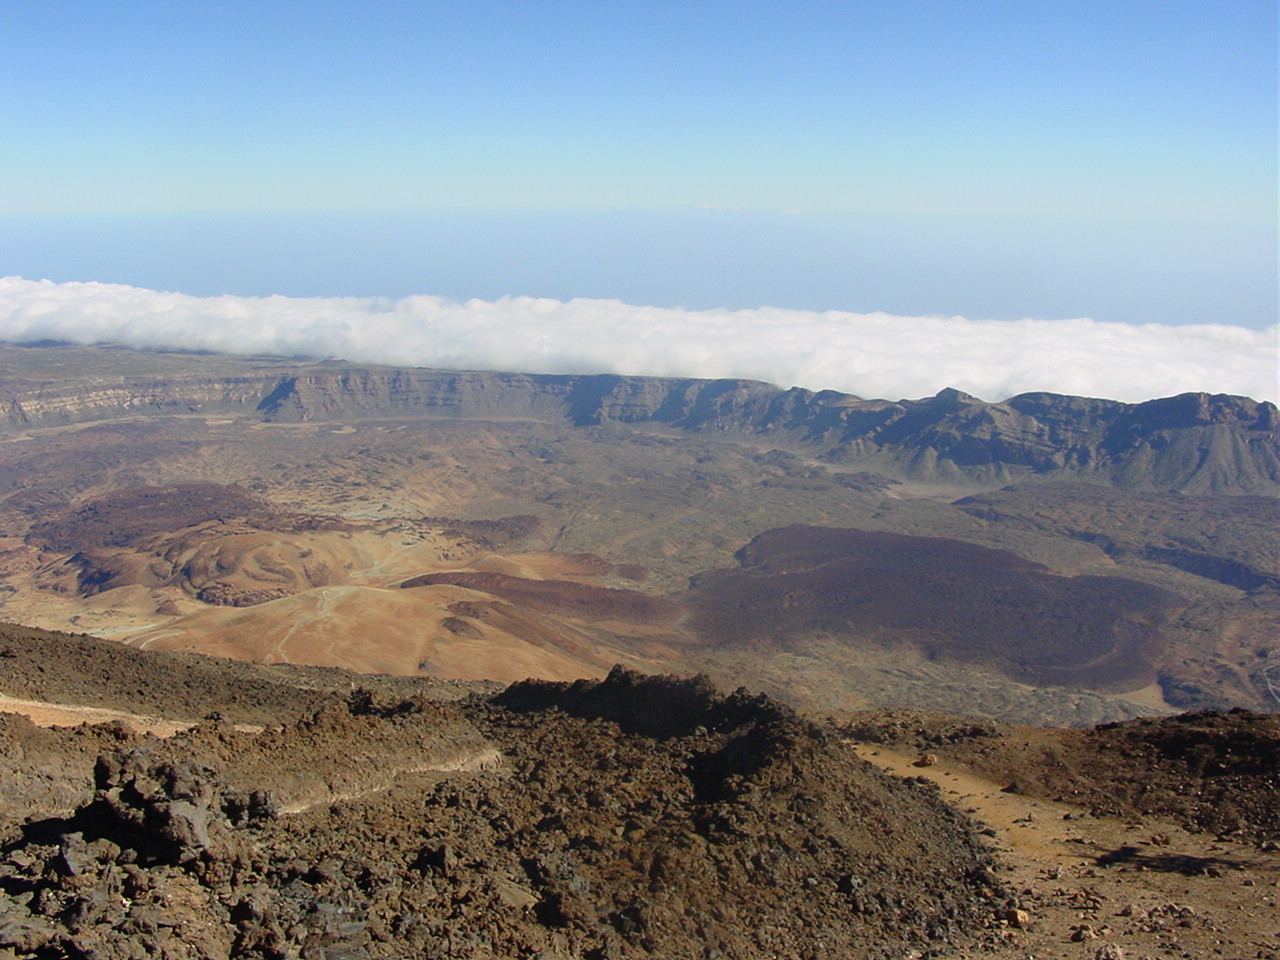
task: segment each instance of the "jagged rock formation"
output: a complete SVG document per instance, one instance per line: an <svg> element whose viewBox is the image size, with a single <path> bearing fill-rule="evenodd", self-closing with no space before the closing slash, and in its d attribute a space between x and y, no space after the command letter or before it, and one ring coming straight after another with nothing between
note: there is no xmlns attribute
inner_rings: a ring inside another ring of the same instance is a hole
<svg viewBox="0 0 1280 960"><path fill-rule="evenodd" d="M496 698L453 706L417 700L383 704L366 695L263 738L208 724L166 742L125 743L97 759L93 796L69 817L29 821L0 853L0 953L58 957L396 957L694 958L793 955L815 959L899 957L928 943L960 945L995 922L1004 900L991 851L968 820L943 802L935 786L887 778L813 724L763 697L719 694L703 681L643 677L616 670L603 683L517 685ZM290 813L277 796L301 774L331 780L330 770L297 762L313 754L319 763L341 748L370 767L360 789ZM503 754L501 767L421 765L423 751L457 744L461 729L486 736ZM411 765L392 780L378 775L398 759ZM326 749L312 745L320 726Z"/></svg>
<svg viewBox="0 0 1280 960"><path fill-rule="evenodd" d="M923 400L867 400L833 391L785 390L756 381L670 379L608 375L556 376L362 367L339 362L293 364L283 361L217 359L225 377L196 376L177 368L161 379L131 359L119 375L35 376L22 372L10 354L9 373L0 368L0 406L9 427L22 429L132 416L197 413L249 415L270 422L353 420L382 417L517 418L576 424L662 424L685 431L755 435L806 447L831 462L864 464L895 475L929 482L975 480L1000 483L1046 474L1080 477L1133 488L1203 493L1274 493L1280 486L1280 459L1275 442L1280 416L1274 404L1223 395L1191 394L1134 404L1033 392L990 404L950 388Z"/></svg>

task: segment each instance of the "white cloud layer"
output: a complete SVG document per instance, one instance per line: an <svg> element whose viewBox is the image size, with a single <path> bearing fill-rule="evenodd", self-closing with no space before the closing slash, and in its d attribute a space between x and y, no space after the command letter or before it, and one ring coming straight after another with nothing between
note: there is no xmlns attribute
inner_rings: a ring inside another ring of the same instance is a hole
<svg viewBox="0 0 1280 960"><path fill-rule="evenodd" d="M950 386L991 401L1034 390L1136 402L1191 391L1238 394L1273 401L1277 399L1277 332L1222 325L1132 325L1084 319L997 321L777 309L695 311L630 305L615 300L511 298L457 302L431 296L384 298L197 297L96 282L57 283L12 277L0 279L0 341L56 340L84 344L114 341L136 347L206 350L231 354L336 357L367 363L542 373L605 373L706 378L739 377L890 399L924 397Z"/></svg>

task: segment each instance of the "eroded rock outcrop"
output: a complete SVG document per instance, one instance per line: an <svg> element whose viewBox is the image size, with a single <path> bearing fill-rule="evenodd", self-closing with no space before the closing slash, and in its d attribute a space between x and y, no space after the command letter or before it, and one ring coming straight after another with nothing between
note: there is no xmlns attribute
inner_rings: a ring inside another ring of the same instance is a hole
<svg viewBox="0 0 1280 960"><path fill-rule="evenodd" d="M517 684L500 696L451 707L353 694L345 707L278 731L270 748L276 766L248 763L244 755L267 749L245 740L227 754L227 734L208 726L172 742L151 741L104 754L97 764L95 797L68 819L31 822L0 858L0 957L417 957L462 960L498 957L694 958L796 955L815 960L901 956L907 949L973 941L1004 906L990 853L965 818L941 801L936 788L889 778L858 759L846 746L777 703L741 692L724 697L704 681L641 676L617 669L601 682ZM321 736L327 755L383 752L407 731L447 730L465 718L505 755L501 764L403 772L374 790L283 814L275 798L276 772Z"/></svg>

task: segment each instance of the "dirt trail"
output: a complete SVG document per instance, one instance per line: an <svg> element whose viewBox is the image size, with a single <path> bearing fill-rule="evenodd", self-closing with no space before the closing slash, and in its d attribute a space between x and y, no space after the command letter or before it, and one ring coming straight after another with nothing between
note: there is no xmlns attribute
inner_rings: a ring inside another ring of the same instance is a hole
<svg viewBox="0 0 1280 960"><path fill-rule="evenodd" d="M160 717L98 707L19 699L0 694L0 713L10 713L24 716L37 726L54 727L122 722L137 733L149 733L159 737L166 738L195 727L196 722L165 719ZM238 723L231 726L240 732L259 733L264 729L262 725Z"/></svg>
<svg viewBox="0 0 1280 960"><path fill-rule="evenodd" d="M24 715L38 726L76 726L82 724L95 724L122 721L137 732L148 732L161 737L167 737L191 728L195 723L168 720L116 710L84 706L18 699L0 694L0 712Z"/></svg>
<svg viewBox="0 0 1280 960"><path fill-rule="evenodd" d="M915 766L922 754L903 753L873 744L851 745L861 757L901 777L926 777L940 787L943 798L991 827L1006 868L999 875L1013 898L1008 926L1003 947L965 953L961 957L1048 958L1055 960L1095 960L1099 958L1230 958L1265 960L1280 959L1280 851L1263 851L1252 845L1186 832L1173 824L1149 817L1141 822L1095 817L1077 806L1006 793L1000 785L937 757L927 766Z"/></svg>

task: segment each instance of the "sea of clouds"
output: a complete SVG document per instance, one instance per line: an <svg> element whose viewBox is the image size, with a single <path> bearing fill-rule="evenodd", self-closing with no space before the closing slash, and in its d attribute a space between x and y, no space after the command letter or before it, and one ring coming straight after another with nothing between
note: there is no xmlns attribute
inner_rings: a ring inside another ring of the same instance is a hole
<svg viewBox="0 0 1280 960"><path fill-rule="evenodd" d="M460 302L427 295L401 298L200 297L97 282L58 283L11 277L0 279L0 340L11 342L119 343L135 347L210 351L244 355L338 357L357 362L534 373L599 373L710 378L735 377L891 399L925 397L951 386L993 402L1024 392L1044 391L1134 402L1191 391L1239 394L1262 400L1277 400L1277 332L1224 325L1134 325L1081 319L1004 321L771 308L699 311L631 305L615 300L514 297Z"/></svg>

